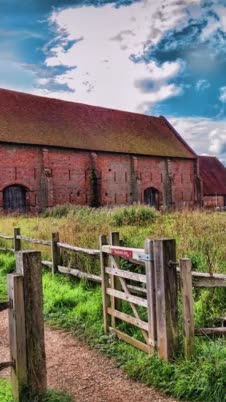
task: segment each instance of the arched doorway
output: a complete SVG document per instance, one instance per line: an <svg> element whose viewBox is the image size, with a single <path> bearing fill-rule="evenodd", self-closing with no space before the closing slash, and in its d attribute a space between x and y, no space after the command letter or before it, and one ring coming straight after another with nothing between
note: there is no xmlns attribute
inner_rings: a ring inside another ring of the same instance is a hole
<svg viewBox="0 0 226 402"><path fill-rule="evenodd" d="M159 208L159 192L156 188L152 187L150 187L144 190L144 203L148 205L157 209Z"/></svg>
<svg viewBox="0 0 226 402"><path fill-rule="evenodd" d="M5 210L9 212L19 212L21 213L26 212L26 189L24 186L18 185L13 185L5 188L3 192L3 204L4 210Z"/></svg>

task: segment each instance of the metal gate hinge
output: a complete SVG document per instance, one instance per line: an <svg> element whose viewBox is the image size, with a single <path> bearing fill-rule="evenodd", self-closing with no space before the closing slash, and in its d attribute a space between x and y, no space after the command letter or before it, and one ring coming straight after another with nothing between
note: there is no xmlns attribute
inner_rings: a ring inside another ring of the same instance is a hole
<svg viewBox="0 0 226 402"><path fill-rule="evenodd" d="M143 261L153 261L153 257L151 255L147 254L138 254L138 260Z"/></svg>

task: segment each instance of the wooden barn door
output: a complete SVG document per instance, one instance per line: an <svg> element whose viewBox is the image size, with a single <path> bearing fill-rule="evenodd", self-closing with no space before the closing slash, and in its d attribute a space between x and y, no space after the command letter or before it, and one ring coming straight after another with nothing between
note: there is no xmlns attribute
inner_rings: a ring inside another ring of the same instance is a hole
<svg viewBox="0 0 226 402"><path fill-rule="evenodd" d="M152 187L151 187L144 190L144 203L154 208L158 209L159 207L159 194L158 190Z"/></svg>
<svg viewBox="0 0 226 402"><path fill-rule="evenodd" d="M14 186L10 186L5 189L3 195L4 205L4 209L10 211L26 212L26 191L24 187L22 186L16 185Z"/></svg>

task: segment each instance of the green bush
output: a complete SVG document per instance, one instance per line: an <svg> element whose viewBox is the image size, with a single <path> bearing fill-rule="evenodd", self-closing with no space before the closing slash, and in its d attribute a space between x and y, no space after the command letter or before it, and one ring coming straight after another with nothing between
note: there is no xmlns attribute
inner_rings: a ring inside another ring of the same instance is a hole
<svg viewBox="0 0 226 402"><path fill-rule="evenodd" d="M116 208L113 212L112 216L113 222L116 226L130 225L137 226L142 226L151 224L155 222L159 214L158 213L154 208L152 208L145 206L130 206L132 207L124 208Z"/></svg>

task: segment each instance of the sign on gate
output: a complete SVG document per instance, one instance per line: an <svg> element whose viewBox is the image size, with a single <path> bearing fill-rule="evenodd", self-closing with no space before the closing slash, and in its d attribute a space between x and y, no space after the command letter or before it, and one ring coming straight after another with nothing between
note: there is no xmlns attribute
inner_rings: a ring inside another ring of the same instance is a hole
<svg viewBox="0 0 226 402"><path fill-rule="evenodd" d="M132 259L133 257L133 252L131 250L127 250L117 249L113 248L111 254L114 256L125 258Z"/></svg>

